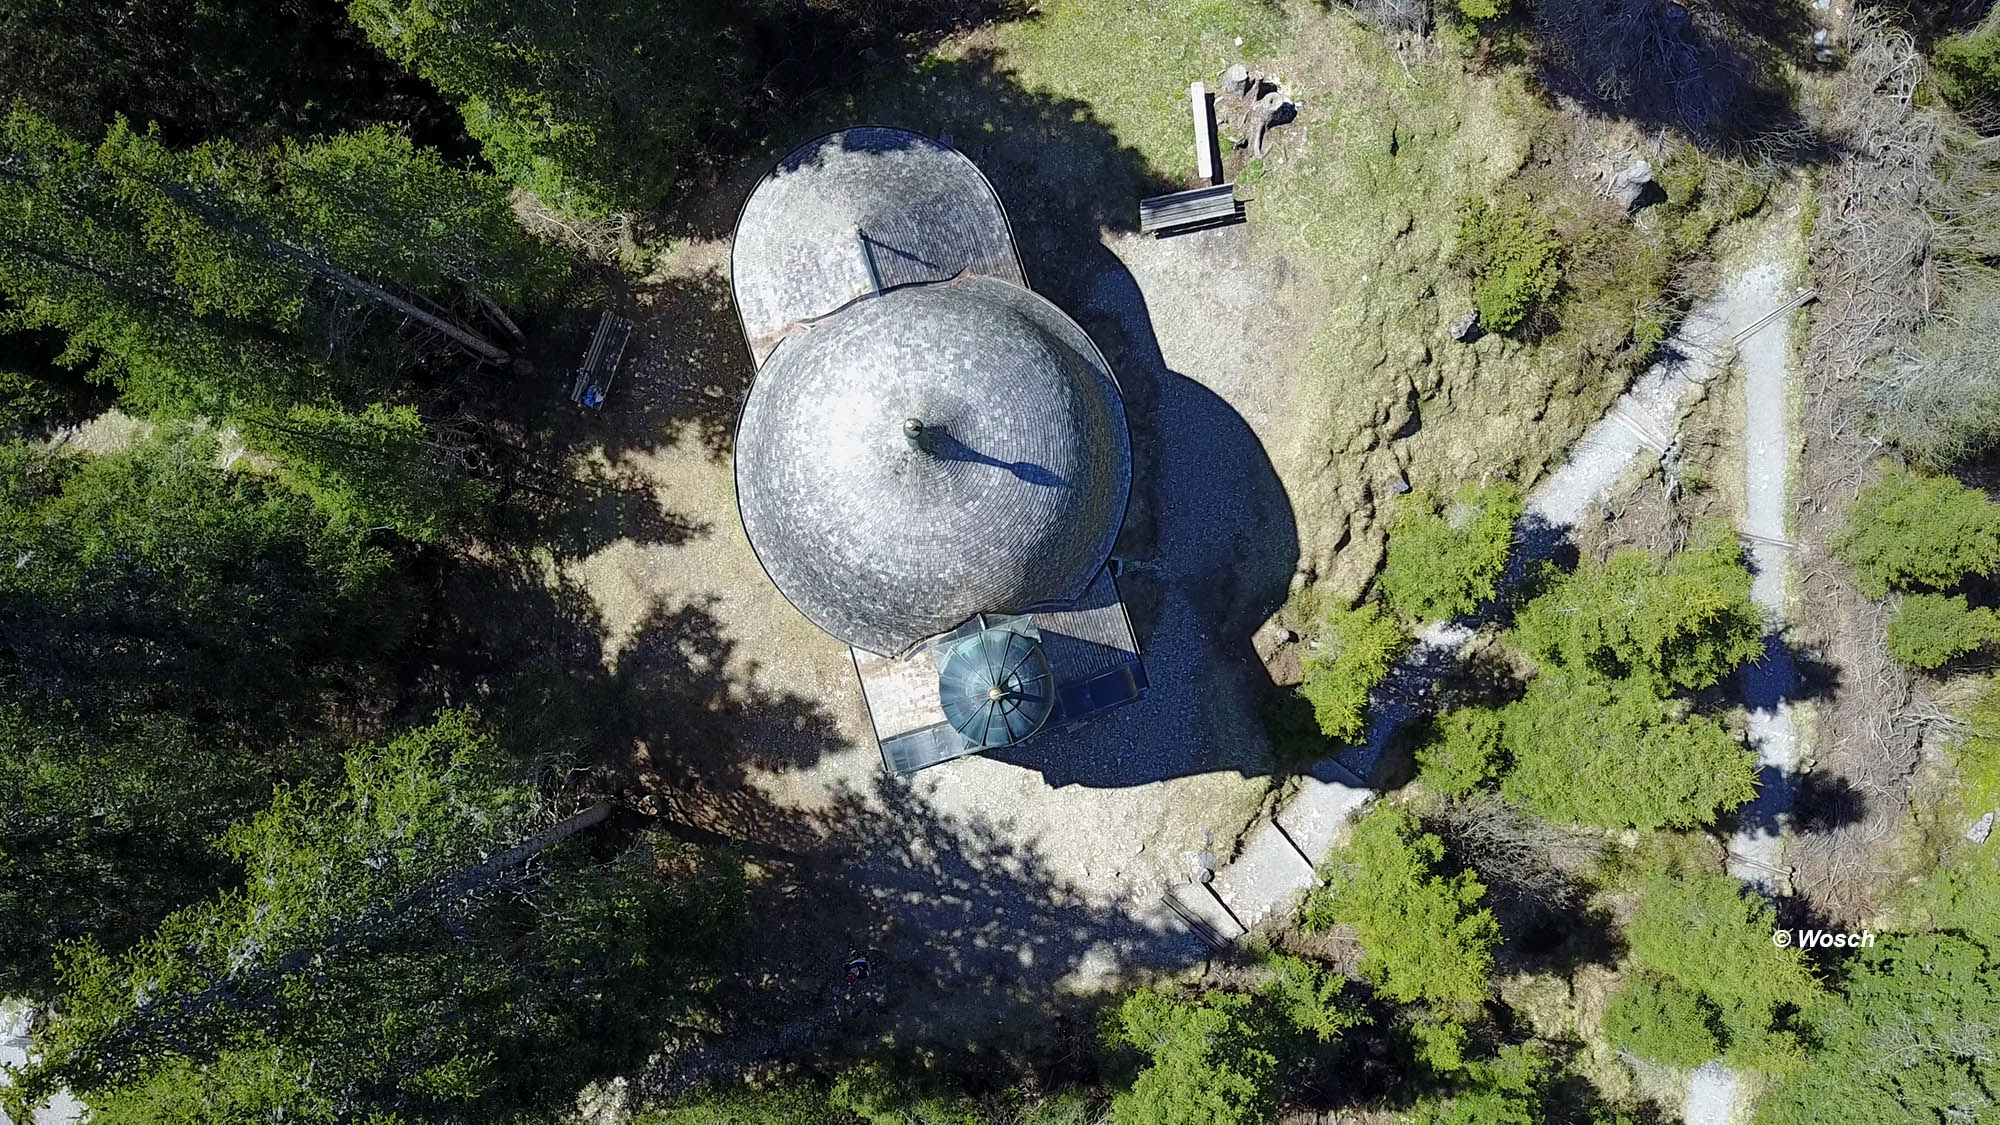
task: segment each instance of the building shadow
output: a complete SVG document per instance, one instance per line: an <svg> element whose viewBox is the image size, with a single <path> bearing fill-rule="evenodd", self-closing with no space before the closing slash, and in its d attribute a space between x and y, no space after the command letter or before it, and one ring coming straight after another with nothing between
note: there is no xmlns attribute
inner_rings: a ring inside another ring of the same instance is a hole
<svg viewBox="0 0 2000 1125"><path fill-rule="evenodd" d="M1116 552L1122 562L1119 585L1137 633L1150 687L1144 698L1071 730L1048 734L987 756L1040 772L1053 786L1123 787L1194 774L1231 770L1249 777L1273 771L1260 718L1268 680L1250 640L1252 633L1284 603L1299 559L1298 530L1291 501L1259 437L1233 406L1203 383L1171 369L1160 349L1141 286L1120 260L1094 239L1070 252L1089 269L1075 276L1083 295L1066 306L1102 348L1124 393L1133 446L1133 492ZM1183 241L1187 253L1202 253L1200 239ZM1204 237L1241 237L1225 229Z"/></svg>

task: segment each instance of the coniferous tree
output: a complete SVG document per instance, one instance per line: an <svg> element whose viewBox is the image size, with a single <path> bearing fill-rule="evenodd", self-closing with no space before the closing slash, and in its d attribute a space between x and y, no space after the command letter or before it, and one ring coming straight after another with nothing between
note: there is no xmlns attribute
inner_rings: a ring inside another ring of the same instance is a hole
<svg viewBox="0 0 2000 1125"><path fill-rule="evenodd" d="M584 216L653 205L664 195L692 144L694 126L741 86L741 52L733 49L732 5L695 1L589 0L578 4L525 6L500 0L350 0L349 13L379 47L459 102L468 132L480 142L492 166L559 209Z"/></svg>
<svg viewBox="0 0 2000 1125"><path fill-rule="evenodd" d="M165 1121L195 1105L212 1121L486 1122L563 1105L588 1077L637 1062L660 1025L697 1001L741 899L735 874L683 847L650 838L606 863L577 845L608 813L600 804L563 818L550 798L523 783L469 716L452 712L392 740L350 753L344 783L283 788L267 809L228 831L222 846L245 871L242 885L176 914L129 951L114 954L87 940L66 948L59 1014L37 1041L43 1057L20 1077L23 1102L62 1085L79 1092L107 1125Z"/></svg>

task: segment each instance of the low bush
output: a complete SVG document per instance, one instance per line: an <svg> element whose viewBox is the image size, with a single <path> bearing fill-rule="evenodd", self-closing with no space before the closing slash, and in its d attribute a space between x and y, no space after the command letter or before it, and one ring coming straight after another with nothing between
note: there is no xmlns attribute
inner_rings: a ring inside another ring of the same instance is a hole
<svg viewBox="0 0 2000 1125"><path fill-rule="evenodd" d="M1969 606L1963 595L1913 594L1903 598L1887 630L1887 645L1893 657L1908 667L1936 670L1952 660L2000 640L2000 615L1988 608Z"/></svg>
<svg viewBox="0 0 2000 1125"><path fill-rule="evenodd" d="M1671 1066L1694 1067L1719 1055L1720 1047L1713 1024L1719 1014L1707 1000L1666 977L1642 971L1630 977L1613 996L1603 1016L1603 1028L1611 1045L1649 1060Z"/></svg>
<svg viewBox="0 0 2000 1125"><path fill-rule="evenodd" d="M1573 574L1561 578L1524 608L1511 635L1514 643L1547 668L1617 679L1644 679L1661 695L1713 686L1744 661L1762 655L1763 616L1750 598L1750 578L1733 532L1720 523L1701 529L1685 549L1664 558L1636 548L1621 550L1602 563L1586 559Z"/></svg>
<svg viewBox="0 0 2000 1125"><path fill-rule="evenodd" d="M1482 905L1486 889L1471 872L1441 873L1445 845L1438 836L1422 831L1416 821L1401 809L1378 808L1355 825L1348 843L1328 861L1325 883L1308 897L1302 917L1307 930L1322 930L1335 923L1354 926L1363 947L1362 972L1386 998L1399 1003L1421 1003L1448 1017L1462 1018L1475 1014L1488 995L1493 949L1500 937L1493 913Z"/></svg>
<svg viewBox="0 0 2000 1125"><path fill-rule="evenodd" d="M1504 709L1503 746L1513 762L1502 783L1502 794L1548 820L1607 828L1691 828L1712 825L1718 815L1747 801L1756 792L1756 757L1716 723L1702 716L1676 717L1673 705L1662 702L1643 680L1610 681L1595 677L1545 674L1533 684L1524 698Z"/></svg>
<svg viewBox="0 0 2000 1125"><path fill-rule="evenodd" d="M1448 796L1464 796L1495 783L1503 770L1502 744L1503 724L1501 713L1487 708L1461 707L1438 716L1430 725L1429 736L1415 752L1421 778L1425 784Z"/></svg>
<svg viewBox="0 0 2000 1125"><path fill-rule="evenodd" d="M1483 327L1498 334L1512 332L1555 297L1562 283L1563 246L1545 222L1522 207L1498 207L1481 198L1460 203L1456 260L1470 272L1474 283L1473 299Z"/></svg>
<svg viewBox="0 0 2000 1125"><path fill-rule="evenodd" d="M1849 514L1847 525L1832 543L1833 553L1851 568L1857 588L1868 598L1883 598L1892 590L1951 588L1970 574L1988 572L2000 563L2000 506L1990 502L1985 494L1948 478L1922 475L1892 463L1878 480L1862 489Z"/></svg>
<svg viewBox="0 0 2000 1125"><path fill-rule="evenodd" d="M1971 30L1944 38L1938 42L1932 53L1933 73L1939 92L1949 101L1958 106L1977 106L2000 97L2000 13L1995 13Z"/></svg>
<svg viewBox="0 0 2000 1125"><path fill-rule="evenodd" d="M1355 608L1335 608L1325 615L1318 638L1320 650L1305 661L1299 694L1311 704L1320 730L1329 738L1343 742L1358 740L1365 732L1369 694L1408 646L1410 638L1387 612L1374 603Z"/></svg>
<svg viewBox="0 0 2000 1125"><path fill-rule="evenodd" d="M1522 493L1509 481L1468 486L1447 501L1424 492L1413 492L1401 498L1390 532L1386 566L1380 579L1389 604L1406 617L1419 621L1447 619L1468 613L1495 596L1512 544L1513 528L1523 509Z"/></svg>

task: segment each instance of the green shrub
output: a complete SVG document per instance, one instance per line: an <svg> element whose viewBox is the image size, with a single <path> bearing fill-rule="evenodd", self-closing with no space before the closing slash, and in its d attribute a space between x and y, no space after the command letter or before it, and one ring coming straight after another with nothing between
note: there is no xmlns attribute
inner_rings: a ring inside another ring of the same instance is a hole
<svg viewBox="0 0 2000 1125"><path fill-rule="evenodd" d="M1532 1042L1503 1047L1494 1059L1466 1062L1456 1077L1458 1089L1448 1100L1419 1103L1413 1125L1541 1125L1547 1118L1543 1100L1559 1068L1542 1043Z"/></svg>
<svg viewBox="0 0 2000 1125"><path fill-rule="evenodd" d="M1618 551L1605 563L1588 560L1523 609L1511 636L1516 644L1544 666L1616 679L1643 678L1662 696L1679 689L1698 690L1717 683L1743 661L1762 655L1763 616L1749 597L1750 579L1733 532L1719 524L1704 528L1685 549L1663 558L1635 548Z"/></svg>
<svg viewBox="0 0 2000 1125"><path fill-rule="evenodd" d="M1275 1119L1282 1085L1278 1053L1278 1029L1253 996L1216 990L1194 994L1143 987L1125 1000L1118 1011L1116 1036L1150 1058L1130 1089L1114 1098L1113 1115L1116 1125L1262 1125Z"/></svg>
<svg viewBox="0 0 2000 1125"><path fill-rule="evenodd" d="M1646 881L1640 906L1625 933L1635 962L1705 1000L1718 1013L1724 1057L1736 1065L1757 1069L1778 1069L1797 1052L1796 1040L1782 1024L1789 1011L1807 1008L1823 996L1799 948L1776 945L1771 938L1778 924L1772 908L1727 875L1708 874L1679 878L1659 874Z"/></svg>
<svg viewBox="0 0 2000 1125"><path fill-rule="evenodd" d="M1718 1016L1713 1006L1699 994L1685 988L1669 978L1642 971L1630 977L1611 999L1603 1018L1604 1031L1612 1045L1646 1059L1671 1066L1694 1067L1717 1056L1721 1048L1713 1025Z"/></svg>
<svg viewBox="0 0 2000 1125"><path fill-rule="evenodd" d="M1503 721L1500 712L1488 708L1462 707L1443 713L1433 723L1430 737L1415 751L1421 778L1429 786L1448 796L1464 796L1493 783L1501 774Z"/></svg>
<svg viewBox="0 0 2000 1125"><path fill-rule="evenodd" d="M1510 11L1512 0L1457 0L1457 5L1460 12L1466 19L1476 21L1495 19L1504 16Z"/></svg>
<svg viewBox="0 0 2000 1125"><path fill-rule="evenodd" d="M1936 45L1932 53L1933 70L1939 91L1947 100L1962 106L1990 100L2000 94L2000 15L1992 15L1972 30L1945 38Z"/></svg>
<svg viewBox="0 0 2000 1125"><path fill-rule="evenodd" d="M1955 585L1970 574L1988 572L2000 563L2000 505L1992 504L1982 491L1968 488L1949 478L1924 476L1892 463L1879 480L1862 489L1850 513L1848 523L1833 543L1833 553L1852 569L1857 588L1868 598L1883 598L1893 589L1944 589Z"/></svg>
<svg viewBox="0 0 2000 1125"><path fill-rule="evenodd" d="M1539 677L1523 699L1505 709L1503 744L1513 763L1502 784L1503 795L1548 819L1611 828L1686 828L1712 825L1717 815L1748 800L1756 790L1756 757L1713 721L1697 716L1678 719L1642 680L1614 681L1555 673Z"/></svg>
<svg viewBox="0 0 2000 1125"><path fill-rule="evenodd" d="M1877 1122L1991 1121L2000 1115L2000 1052L1994 1049L2000 1026L2000 960L1992 947L1951 933L1884 937L1880 946L1862 951L1850 961L1843 995L1813 1011L1810 1021L1816 1046L1803 1069L1789 1076L1759 1101L1758 1125L1872 1125Z"/></svg>
<svg viewBox="0 0 2000 1125"><path fill-rule="evenodd" d="M1354 1003L1344 993L1345 978L1318 963L1300 957L1271 953L1263 958L1272 975L1267 992L1290 1027L1323 1043L1335 1040L1346 1031L1362 1022L1364 1018Z"/></svg>
<svg viewBox="0 0 2000 1125"><path fill-rule="evenodd" d="M1958 657L1978 650L2000 639L2000 615L1987 607L1970 607L1965 598L1957 595L1911 594L1903 598L1886 632L1889 652L1901 663L1919 669L1936 669Z"/></svg>
<svg viewBox="0 0 2000 1125"><path fill-rule="evenodd" d="M717 1087L675 1099L670 1106L645 1113L635 1125L855 1125L856 1117L829 1104L824 1093L804 1083L790 1083L763 1089Z"/></svg>
<svg viewBox="0 0 2000 1125"><path fill-rule="evenodd" d="M1420 491L1403 496L1390 529L1387 561L1381 580L1385 598L1400 614L1419 621L1446 619L1467 613L1494 597L1512 545L1513 528L1524 507L1519 489L1509 481L1464 488L1449 502Z"/></svg>
<svg viewBox="0 0 2000 1125"><path fill-rule="evenodd" d="M1409 644L1409 637L1379 605L1369 604L1355 609L1335 608L1325 615L1319 637L1320 651L1304 661L1304 680L1298 692L1312 705L1316 721L1326 737L1344 742L1355 741L1365 733L1368 696Z"/></svg>
<svg viewBox="0 0 2000 1125"><path fill-rule="evenodd" d="M1471 273L1474 283L1473 297L1483 328L1500 333L1511 332L1554 297L1560 287L1563 251L1560 241L1542 220L1521 208L1499 208L1477 197L1460 203L1456 260Z"/></svg>
<svg viewBox="0 0 2000 1125"><path fill-rule="evenodd" d="M1308 930L1322 930L1334 923L1355 927L1363 947L1362 972L1386 998L1399 1003L1422 1003L1450 1016L1474 1015L1486 998L1498 929L1492 912L1480 906L1486 890L1472 873L1440 874L1445 849L1438 836L1423 832L1407 812L1380 807L1355 825L1348 843L1327 862L1325 884L1307 897L1303 919Z"/></svg>

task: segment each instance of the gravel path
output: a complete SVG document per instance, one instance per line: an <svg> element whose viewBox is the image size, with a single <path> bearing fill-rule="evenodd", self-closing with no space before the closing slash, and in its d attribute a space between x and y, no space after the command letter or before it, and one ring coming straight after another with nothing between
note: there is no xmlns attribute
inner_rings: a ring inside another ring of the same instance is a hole
<svg viewBox="0 0 2000 1125"><path fill-rule="evenodd" d="M1426 709L1431 689L1452 666L1489 608L1460 621L1433 624L1420 632L1410 653L1385 679L1372 704L1370 733L1363 743L1317 766L1281 810L1248 839L1236 860L1215 873L1214 894L1182 894L1181 903L1220 934L1234 936L1288 906L1315 881L1315 867L1337 841L1349 819L1375 795L1367 784L1395 732ZM1535 560L1548 557L1574 527L1597 509L1642 454L1663 455L1674 443L1682 403L1695 385L1709 383L1726 366L1731 338L1782 302L1782 272L1770 263L1776 251L1765 250L1756 265L1692 312L1667 348L1667 358L1644 373L1580 439L1564 462L1529 497L1509 580L1520 577ZM1760 372L1775 362L1776 431L1752 446L1760 463L1776 451L1775 498L1759 492L1759 511L1775 512L1777 531L1761 531L1770 523L1746 524L1746 530L1782 539L1783 455L1789 447L1783 428L1785 339L1781 321L1752 339ZM1761 590L1775 577L1777 599L1783 600L1782 571L1759 557ZM1764 736L1774 755L1790 752L1789 737ZM1719 1094L1726 1109L1734 1092L1702 1088L1703 1097ZM1789 735L1789 718L1780 707L1773 715ZM1726 1117L1700 1117L1701 1125L1719 1125Z"/></svg>
<svg viewBox="0 0 2000 1125"><path fill-rule="evenodd" d="M30 1045L29 1030L33 1012L23 1001L0 1001L0 1085L7 1084L5 1069L26 1064ZM84 1108L80 1102L64 1093L36 1110L31 1125L72 1125L83 1118ZM0 1111L0 1125L12 1125L10 1116Z"/></svg>
<svg viewBox="0 0 2000 1125"><path fill-rule="evenodd" d="M1781 317L1739 343L1744 383L1745 508L1739 528L1749 539L1748 560L1753 571L1752 597L1776 627L1765 639L1765 659L1742 670L1738 682L1748 711L1748 733L1759 760L1758 795L1740 811L1728 845L1728 872L1772 898L1790 891L1782 857L1782 836L1796 792L1799 748L1789 701L1799 681L1795 662L1781 635L1787 612L1787 551L1769 540L1786 541L1791 442L1789 423L1790 350L1786 329L1790 319ZM1687 1125L1726 1125L1732 1118L1740 1086L1739 1074L1714 1060L1692 1072L1682 1118ZM1732 286L1739 304L1752 311L1772 308L1788 298L1783 267L1767 256Z"/></svg>

